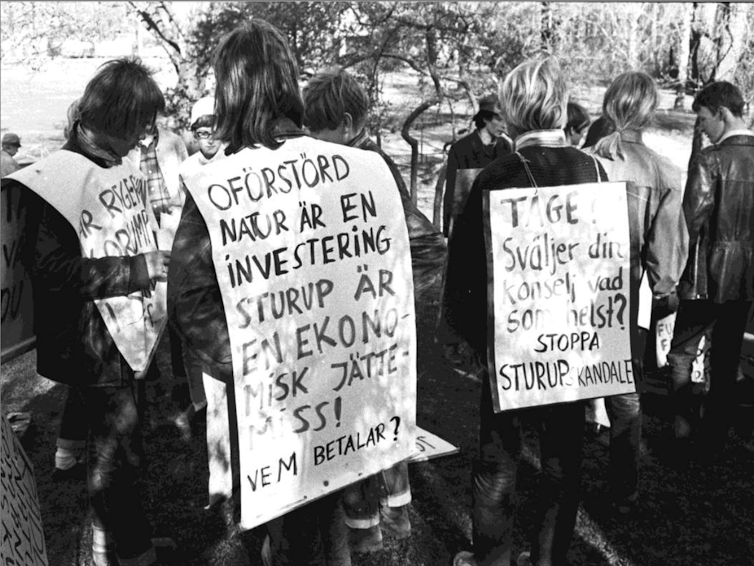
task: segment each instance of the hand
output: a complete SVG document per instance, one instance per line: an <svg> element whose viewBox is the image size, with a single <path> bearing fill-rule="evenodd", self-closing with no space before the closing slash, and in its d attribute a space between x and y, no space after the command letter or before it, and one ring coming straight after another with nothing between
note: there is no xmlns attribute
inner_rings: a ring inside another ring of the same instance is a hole
<svg viewBox="0 0 754 566"><path fill-rule="evenodd" d="M147 265L148 273L150 279L154 279L158 281L166 281L170 259L170 251L157 250L157 251L148 252L144 254Z"/></svg>

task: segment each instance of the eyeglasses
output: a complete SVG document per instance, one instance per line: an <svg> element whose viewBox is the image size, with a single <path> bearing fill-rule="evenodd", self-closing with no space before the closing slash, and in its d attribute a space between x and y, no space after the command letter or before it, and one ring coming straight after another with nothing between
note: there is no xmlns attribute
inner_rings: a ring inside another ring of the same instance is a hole
<svg viewBox="0 0 754 566"><path fill-rule="evenodd" d="M194 136L198 139L204 140L212 138L213 132L208 131L204 130L205 131L196 131L194 132Z"/></svg>

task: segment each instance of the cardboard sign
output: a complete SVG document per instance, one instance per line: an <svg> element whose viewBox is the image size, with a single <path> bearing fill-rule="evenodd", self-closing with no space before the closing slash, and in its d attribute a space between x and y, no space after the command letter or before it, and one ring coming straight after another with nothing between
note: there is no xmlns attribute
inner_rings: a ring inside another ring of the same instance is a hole
<svg viewBox="0 0 754 566"><path fill-rule="evenodd" d="M422 462L444 456L452 455L457 453L461 450L451 443L428 431L417 427L416 444L416 452L406 462L411 463Z"/></svg>
<svg viewBox="0 0 754 566"><path fill-rule="evenodd" d="M31 463L4 415L0 420L0 480L2 495L0 499L0 512L2 524L2 563L29 566L48 565L43 527L36 486Z"/></svg>
<svg viewBox="0 0 754 566"><path fill-rule="evenodd" d="M416 337L411 265L407 230L399 195L387 166L378 154L306 138L288 140L278 150L248 149L205 167L184 181L206 222L211 239L214 264L223 299L232 350L240 448L242 528L251 528L407 458L414 450L416 387Z"/></svg>
<svg viewBox="0 0 754 566"><path fill-rule="evenodd" d="M100 167L81 155L69 151L61 150L38 162L9 176L38 194L64 216L77 232L84 257L97 258L116 256L133 256L156 250L153 219L145 207L146 184L139 170L128 160L123 160L123 165L105 169ZM150 291L137 291L125 296L116 296L94 301L119 351L134 371L142 371L149 365L166 322L166 282L153 282Z"/></svg>
<svg viewBox="0 0 754 566"><path fill-rule="evenodd" d="M491 278L488 295L491 317L490 373L496 411L619 394L635 391L631 359L629 324L630 303L629 234L625 183L594 183L572 186L500 190L485 193L485 233Z"/></svg>
<svg viewBox="0 0 754 566"><path fill-rule="evenodd" d="M676 313L674 312L657 321L655 338L656 348L657 367L661 368L667 365L667 356L670 350L674 332L676 317ZM710 375L709 358L711 346L711 330L701 337L697 350L697 354L692 362L691 373L691 383L705 383L709 387Z"/></svg>
<svg viewBox="0 0 754 566"><path fill-rule="evenodd" d="M21 259L23 249L25 245L25 238L28 198L19 186L3 186L0 203L0 234L3 256L0 262L0 278L2 290L1 302L2 327L0 335L3 362L23 353L34 345L35 339L33 328L33 307L31 282Z"/></svg>

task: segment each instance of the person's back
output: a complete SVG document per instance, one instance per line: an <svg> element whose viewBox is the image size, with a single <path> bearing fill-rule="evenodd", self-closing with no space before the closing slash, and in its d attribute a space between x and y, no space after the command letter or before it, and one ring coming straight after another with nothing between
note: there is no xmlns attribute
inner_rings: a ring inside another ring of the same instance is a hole
<svg viewBox="0 0 754 566"><path fill-rule="evenodd" d="M683 201L683 209L689 233L689 252L685 270L678 288L680 304L668 359L668 372L671 383L677 456L685 458L693 455L707 459L724 448L735 402L735 384L744 331L754 297L754 132L748 129L743 118L744 101L739 89L730 83L722 81L710 84L697 94L692 106L702 130L713 145L703 150L691 161ZM691 366L701 338L711 331L711 355L710 388L703 401L704 412L694 408Z"/></svg>
<svg viewBox="0 0 754 566"><path fill-rule="evenodd" d="M687 185L690 189L684 201L684 211L696 241L679 289L681 296L688 299L708 297L718 304L730 300L754 300L754 135L735 135L704 149L690 169Z"/></svg>
<svg viewBox="0 0 754 566"><path fill-rule="evenodd" d="M599 159L612 182L626 181L630 244L631 333L634 373L639 377L642 373L647 331L650 326L649 321L638 321L640 295L639 291L642 274L647 273L651 292L658 302L668 303L683 269L688 245L687 231L681 208L681 171L644 144L641 135L654 117L658 99L657 86L651 76L641 72L626 72L614 79L604 95L603 112L611 132L599 140L589 151ZM626 515L632 512L639 501L639 469L642 428L640 394L636 392L604 398L610 422L610 496L617 513Z"/></svg>

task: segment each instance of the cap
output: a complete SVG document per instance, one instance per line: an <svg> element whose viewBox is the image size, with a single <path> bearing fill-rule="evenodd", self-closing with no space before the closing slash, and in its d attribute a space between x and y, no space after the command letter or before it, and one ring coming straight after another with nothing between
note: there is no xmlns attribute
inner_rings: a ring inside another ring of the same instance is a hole
<svg viewBox="0 0 754 566"><path fill-rule="evenodd" d="M15 145L21 147L20 139L18 135L14 133L7 133L3 136L1 144L6 145Z"/></svg>
<svg viewBox="0 0 754 566"><path fill-rule="evenodd" d="M193 126L198 119L206 115L214 115L215 98L211 96L200 98L192 107L190 119L190 126Z"/></svg>
<svg viewBox="0 0 754 566"><path fill-rule="evenodd" d="M500 111L498 107L498 96L495 94L490 94L483 97L478 100L479 107L479 111L485 111L493 113L499 113Z"/></svg>

